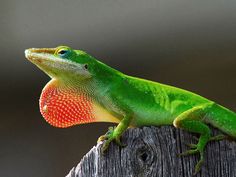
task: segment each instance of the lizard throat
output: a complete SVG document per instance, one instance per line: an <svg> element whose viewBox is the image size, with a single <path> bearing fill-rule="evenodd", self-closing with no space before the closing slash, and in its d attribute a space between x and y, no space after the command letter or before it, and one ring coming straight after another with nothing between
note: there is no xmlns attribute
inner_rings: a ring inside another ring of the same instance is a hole
<svg viewBox="0 0 236 177"><path fill-rule="evenodd" d="M68 87L64 84L59 82L56 80L51 80L44 88L41 94L40 99L40 111L43 116L47 122L53 126L63 128L69 127L78 124L96 122L93 105L92 99L90 98L88 94L81 89Z"/></svg>

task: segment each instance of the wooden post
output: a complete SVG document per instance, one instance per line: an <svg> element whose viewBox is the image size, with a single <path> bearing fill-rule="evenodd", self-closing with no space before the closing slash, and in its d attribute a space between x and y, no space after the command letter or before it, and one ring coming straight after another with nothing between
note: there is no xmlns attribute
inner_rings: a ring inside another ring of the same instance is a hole
<svg viewBox="0 0 236 177"><path fill-rule="evenodd" d="M91 149L84 157L79 164L70 171L67 177L191 177L193 173L194 167L199 159L199 155L195 155L184 157L178 157L177 154L189 149L184 143L196 143L196 141L191 134L170 126L165 126L161 127L154 127L132 128L127 130L123 136L121 141L128 145L122 149L115 144L113 142L109 147L108 151L103 155L101 152L101 143ZM236 143L232 141L224 140L219 142L209 142L205 151L205 162L201 170L202 171L195 176L199 177L236 177ZM217 134L217 131L213 129L213 134Z"/></svg>

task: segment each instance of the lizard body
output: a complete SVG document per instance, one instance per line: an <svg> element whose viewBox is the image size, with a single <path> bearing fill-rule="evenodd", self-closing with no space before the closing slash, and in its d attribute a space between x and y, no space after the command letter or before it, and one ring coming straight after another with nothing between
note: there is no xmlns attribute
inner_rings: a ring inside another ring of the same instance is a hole
<svg viewBox="0 0 236 177"><path fill-rule="evenodd" d="M111 128L108 133L100 137L100 140L106 140L103 146L103 150L107 149L110 142L114 140L121 146L120 138L124 131L130 126L134 127L147 126L173 125L177 128L181 128L190 132L201 134L197 145L191 145L191 150L180 154L185 155L200 153L200 159L195 168L195 174L199 171L204 159L203 154L206 143L212 140L221 140L226 136L220 135L212 138L208 124L217 128L227 135L235 139L236 137L236 114L232 111L214 102L194 93L175 87L155 82L126 75L102 63L85 52L78 50L74 50L65 46L60 46L56 48L43 48L37 49L33 48L25 51L26 57L52 78L52 79L45 87L42 92L40 99L40 111L47 122L54 126L63 128L78 124L94 122L110 122L119 123L115 129Z"/></svg>

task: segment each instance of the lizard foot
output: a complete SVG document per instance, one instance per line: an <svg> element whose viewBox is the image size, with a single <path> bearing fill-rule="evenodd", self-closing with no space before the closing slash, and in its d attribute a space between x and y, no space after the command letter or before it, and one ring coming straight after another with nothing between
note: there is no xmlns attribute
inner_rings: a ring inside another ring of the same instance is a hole
<svg viewBox="0 0 236 177"><path fill-rule="evenodd" d="M109 127L107 133L106 134L99 137L97 141L98 144L99 142L107 140L109 137L113 132L115 127Z"/></svg>
<svg viewBox="0 0 236 177"><path fill-rule="evenodd" d="M185 156L194 154L199 153L200 153L200 159L196 165L195 168L193 175L195 175L199 172L204 161L204 157L203 148L200 148L202 147L198 144L185 144L191 148L191 149L177 155L180 156Z"/></svg>
<svg viewBox="0 0 236 177"><path fill-rule="evenodd" d="M115 143L122 147L124 147L127 145L122 144L120 140L120 136L117 135L114 130L115 130L116 127L109 127L108 132L106 134L99 137L98 142L103 141L105 141L102 146L102 153L103 153L108 149L109 145L112 141L113 141L117 142Z"/></svg>

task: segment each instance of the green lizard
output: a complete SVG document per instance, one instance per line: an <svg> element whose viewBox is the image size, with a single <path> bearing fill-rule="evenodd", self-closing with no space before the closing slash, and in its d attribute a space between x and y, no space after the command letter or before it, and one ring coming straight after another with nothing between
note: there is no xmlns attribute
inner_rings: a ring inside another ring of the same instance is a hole
<svg viewBox="0 0 236 177"><path fill-rule="evenodd" d="M41 94L40 101L40 112L49 124L54 126L63 128L78 124L94 122L111 122L118 123L118 126L109 130L108 133L100 137L100 140L106 140L103 144L103 152L107 149L110 142L114 140L118 145L122 145L120 138L123 133L129 126L133 127L148 126L173 125L177 128L180 128L190 132L200 134L199 142L195 145L191 144L191 150L185 152L180 155L187 155L200 153L200 159L195 168L195 174L199 171L204 159L203 151L207 143L212 140L220 140L228 136L236 139L236 114L228 109L217 104L203 97L188 91L170 86L151 81L129 76L122 73L102 63L82 50L74 50L65 46L60 46L56 48L32 48L25 51L25 54L28 59L53 79L46 85ZM225 135L220 135L212 137L208 124L221 130Z"/></svg>

